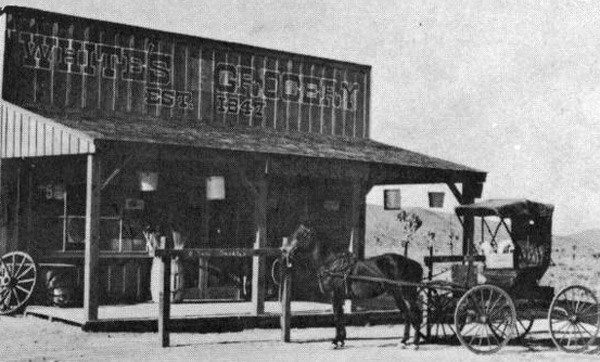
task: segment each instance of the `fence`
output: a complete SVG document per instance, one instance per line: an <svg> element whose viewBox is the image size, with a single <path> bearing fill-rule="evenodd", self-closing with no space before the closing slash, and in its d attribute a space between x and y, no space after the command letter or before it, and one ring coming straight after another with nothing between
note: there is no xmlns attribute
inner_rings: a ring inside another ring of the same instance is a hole
<svg viewBox="0 0 600 362"><path fill-rule="evenodd" d="M286 342L290 342L291 310L291 275L290 266L284 258L280 248L259 248L255 249L249 248L204 249L199 248L178 250L166 248L164 249L158 249L154 251L154 256L160 257L163 265L162 272L162 291L160 294L158 306L158 331L162 346L167 348L170 344L170 329L171 285L170 281L171 275L171 259L177 257L181 258L204 257L225 257L238 258L274 256L281 258L281 264L283 268L281 275L281 292L280 290L282 310L280 321L282 330L282 341ZM258 287L264 288L264 284ZM257 293L257 289L252 292Z"/></svg>

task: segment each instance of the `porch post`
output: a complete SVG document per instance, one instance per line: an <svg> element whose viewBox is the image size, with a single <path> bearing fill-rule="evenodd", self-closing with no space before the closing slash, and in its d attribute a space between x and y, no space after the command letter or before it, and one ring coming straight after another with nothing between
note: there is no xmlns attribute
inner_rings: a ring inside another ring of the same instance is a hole
<svg viewBox="0 0 600 362"><path fill-rule="evenodd" d="M360 181L354 181L352 186L351 213L349 221L350 231L350 241L349 250L355 254L360 260L364 259L365 251L365 219L366 205L365 201L366 193L366 186Z"/></svg>
<svg viewBox="0 0 600 362"><path fill-rule="evenodd" d="M256 237L254 245L254 249L258 249L266 246L267 236L266 238L267 226L267 209L268 183L266 178L263 174L257 182L257 194L255 198L255 213ZM264 313L265 287L265 256L253 256L252 285L252 294L253 314L259 315Z"/></svg>
<svg viewBox="0 0 600 362"><path fill-rule="evenodd" d="M350 215L348 220L350 233L349 251L355 254L359 260L363 260L365 255L365 221L366 205L365 201L366 195L366 189L364 183L358 179L357 181L353 181L351 195L351 208ZM348 313L355 311L355 304L350 300L346 300L344 304L344 310Z"/></svg>
<svg viewBox="0 0 600 362"><path fill-rule="evenodd" d="M89 154L87 157L87 175L86 180L85 235L84 277L84 310L87 321L98 320L99 284L99 262L100 210L100 161L98 155Z"/></svg>
<svg viewBox="0 0 600 362"><path fill-rule="evenodd" d="M463 255L469 255L471 254L474 241L474 216L464 216L463 227ZM462 191L461 204L469 204L474 202L476 198L481 196L482 184L478 183L470 182L464 182L462 187Z"/></svg>

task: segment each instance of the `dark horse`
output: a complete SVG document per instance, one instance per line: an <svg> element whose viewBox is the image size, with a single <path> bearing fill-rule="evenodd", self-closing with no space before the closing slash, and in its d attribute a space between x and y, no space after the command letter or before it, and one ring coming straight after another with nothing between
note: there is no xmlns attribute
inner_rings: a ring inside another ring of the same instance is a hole
<svg viewBox="0 0 600 362"><path fill-rule="evenodd" d="M284 247L292 260L303 257L308 259L312 267L317 271L319 286L322 292L331 298L333 310L336 333L333 343L336 347L344 346L346 335L343 306L346 299L368 299L387 293L393 297L399 309L409 323L405 323L404 336L401 342L404 346L409 340L411 323L415 331L414 344L418 349L420 336L419 331L422 320L422 314L418 298L417 286L396 286L389 284L353 280L353 276L383 278L391 280L418 283L422 281L423 271L421 265L417 262L397 254L389 253L359 261L350 253L334 253L328 250L328 246L325 238L318 234L315 229L300 225L292 235L288 246Z"/></svg>

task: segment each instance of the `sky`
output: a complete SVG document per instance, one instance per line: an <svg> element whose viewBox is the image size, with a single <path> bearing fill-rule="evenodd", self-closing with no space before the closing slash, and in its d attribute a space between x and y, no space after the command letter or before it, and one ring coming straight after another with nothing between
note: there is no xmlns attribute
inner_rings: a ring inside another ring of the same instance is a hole
<svg viewBox="0 0 600 362"><path fill-rule="evenodd" d="M371 137L375 140L457 162L489 173L482 198L527 198L556 205L554 231L563 235L600 226L600 152L600 1L473 1L379 0L259 1L73 0L0 1L4 5L18 5L229 41L372 65L371 102ZM428 190L445 191L447 200L453 199L451 193L442 184L422 187L401 187L404 205L425 206ZM369 202L382 202L379 188L369 195ZM448 201L446 208L455 204Z"/></svg>

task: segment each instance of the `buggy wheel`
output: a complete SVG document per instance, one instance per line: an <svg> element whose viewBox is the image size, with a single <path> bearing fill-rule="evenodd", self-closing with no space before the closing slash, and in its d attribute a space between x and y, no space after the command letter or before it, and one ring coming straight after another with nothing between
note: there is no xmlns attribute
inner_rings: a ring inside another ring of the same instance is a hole
<svg viewBox="0 0 600 362"><path fill-rule="evenodd" d="M458 338L462 345L477 354L489 354L497 352L508 343L514 332L515 324L517 319L515 306L511 298L504 290L492 285L480 285L469 290L458 302L454 316L454 320Z"/></svg>
<svg viewBox="0 0 600 362"><path fill-rule="evenodd" d="M518 310L516 323L514 332L512 338L517 341L522 342L531 330L534 324L536 317L534 311L536 307L535 303L529 300L520 300L516 302L516 309Z"/></svg>
<svg viewBox="0 0 600 362"><path fill-rule="evenodd" d="M528 335L531 330L535 321L535 317L527 317L523 318L519 318L516 320L515 329L514 333L512 338L515 340L521 341Z"/></svg>
<svg viewBox="0 0 600 362"><path fill-rule="evenodd" d="M520 317L522 316L517 315L517 321L516 319L514 330L511 339L518 342L523 342L525 337L528 335L532 328L535 321L535 317L531 316L526 316ZM496 332L493 330L495 334Z"/></svg>
<svg viewBox="0 0 600 362"><path fill-rule="evenodd" d="M574 353L586 351L594 342L600 329L600 310L598 304L598 300L592 291L584 286L574 285L563 289L556 295L551 304L548 316L548 321L552 340L557 347L566 352Z"/></svg>
<svg viewBox="0 0 600 362"><path fill-rule="evenodd" d="M513 334L511 339L519 342L523 342L524 338L528 335L532 328L534 324L536 317L532 310L536 307L529 301L525 301L524 304L522 300L520 304L518 301L515 307L518 311L514 329Z"/></svg>
<svg viewBox="0 0 600 362"><path fill-rule="evenodd" d="M422 338L428 342L447 342L452 340L456 337L456 333L453 322L453 315L457 301L462 293L458 285L448 282L438 280L429 283L419 291L419 302L420 300L423 316L422 324L420 331Z"/></svg>
<svg viewBox="0 0 600 362"><path fill-rule="evenodd" d="M36 266L32 258L26 253L17 251L8 253L0 258L0 315L6 315L14 313L21 309L27 302L33 293L36 282L37 274Z"/></svg>

